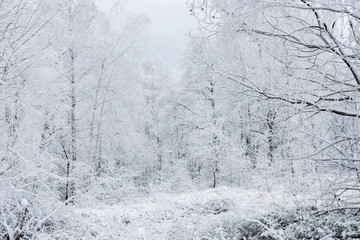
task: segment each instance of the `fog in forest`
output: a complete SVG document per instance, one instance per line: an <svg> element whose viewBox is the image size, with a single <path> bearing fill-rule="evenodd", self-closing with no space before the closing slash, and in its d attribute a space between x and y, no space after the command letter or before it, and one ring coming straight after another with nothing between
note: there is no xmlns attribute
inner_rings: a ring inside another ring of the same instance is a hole
<svg viewBox="0 0 360 240"><path fill-rule="evenodd" d="M0 0L0 240L160 240L219 240L360 239L360 73L360 3L356 0L291 0L287 1L265 0L222 1L218 0Z"/></svg>

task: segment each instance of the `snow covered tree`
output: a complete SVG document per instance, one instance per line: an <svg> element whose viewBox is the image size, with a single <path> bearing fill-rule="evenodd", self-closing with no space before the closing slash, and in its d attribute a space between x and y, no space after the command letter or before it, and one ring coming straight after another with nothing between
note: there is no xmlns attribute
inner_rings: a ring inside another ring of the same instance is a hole
<svg viewBox="0 0 360 240"><path fill-rule="evenodd" d="M358 43L359 6L357 2L351 1L344 5L342 1L311 1L303 0L286 2L264 1L248 2L250 1L228 2L214 0L212 1L192 1L190 5L192 13L202 22L202 27L208 31L209 35L224 41L223 35L230 40L242 37L242 46L248 43L253 47L241 50L246 67L246 74L237 74L223 67L215 68L219 75L225 77L232 82L236 82L254 95L261 101L265 100L278 106L275 113L273 108L268 108L266 115L268 152L267 157L273 161L277 158L290 163L292 175L307 175L311 180L317 175L335 176L339 174L344 181L339 181L328 191L336 199L346 199L339 195L353 196L359 190L357 173L359 168L356 163L357 147L357 135L352 134L357 126L359 117L357 104L358 86L358 60L356 56ZM274 126L278 126L279 133L286 129L289 140L285 141L274 131ZM275 149L284 149L289 153L274 157ZM275 145L275 135L280 137ZM275 119L280 116L279 120L284 118L284 123ZM349 174L345 179L344 173ZM277 145L282 142L283 147Z"/></svg>

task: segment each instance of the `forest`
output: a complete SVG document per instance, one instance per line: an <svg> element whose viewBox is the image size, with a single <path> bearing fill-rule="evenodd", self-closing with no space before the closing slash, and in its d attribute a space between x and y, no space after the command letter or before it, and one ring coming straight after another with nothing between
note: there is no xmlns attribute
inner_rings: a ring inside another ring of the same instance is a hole
<svg viewBox="0 0 360 240"><path fill-rule="evenodd" d="M0 0L0 240L141 240L231 240L254 239L262 240L297 239L360 239L360 0L189 0L185 2L188 12L198 25L188 33L189 43L178 66L182 70L179 80L170 75L171 68L149 45L148 34L152 22L148 16L128 11L126 1L118 1L109 12L103 11L95 0Z"/></svg>

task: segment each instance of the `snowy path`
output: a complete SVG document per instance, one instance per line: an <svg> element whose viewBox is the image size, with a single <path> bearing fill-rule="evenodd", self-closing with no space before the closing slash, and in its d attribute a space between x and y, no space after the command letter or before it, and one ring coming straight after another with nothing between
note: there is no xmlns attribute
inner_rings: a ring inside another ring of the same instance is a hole
<svg viewBox="0 0 360 240"><path fill-rule="evenodd" d="M239 216L247 218L252 218L278 208L294 206L294 198L288 195L278 192L272 193L240 189L228 188L217 188L194 193L178 194L159 194L155 197L146 198L137 203L129 204L124 203L112 206L99 206L95 208L86 208L78 209L71 214L68 214L67 217L72 226L67 232L67 239L102 239L106 240L110 239L123 240L141 239L154 240L167 239L171 240L194 239L201 236L214 226L221 224L221 220L230 220ZM60 235L64 236L63 231Z"/></svg>

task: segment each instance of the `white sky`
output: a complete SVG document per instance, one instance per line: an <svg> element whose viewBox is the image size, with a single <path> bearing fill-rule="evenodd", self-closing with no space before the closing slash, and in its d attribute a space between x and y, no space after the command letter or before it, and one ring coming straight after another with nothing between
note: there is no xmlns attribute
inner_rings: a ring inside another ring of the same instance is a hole
<svg viewBox="0 0 360 240"><path fill-rule="evenodd" d="M149 17L152 22L150 30L150 34L151 40L155 49L167 64L172 67L176 67L183 54L189 40L186 34L189 32L190 28L195 26L195 20L190 15L189 10L186 6L186 0L127 0L125 4L125 8L134 13L143 13ZM99 6L105 10L110 8L115 0L97 0Z"/></svg>

